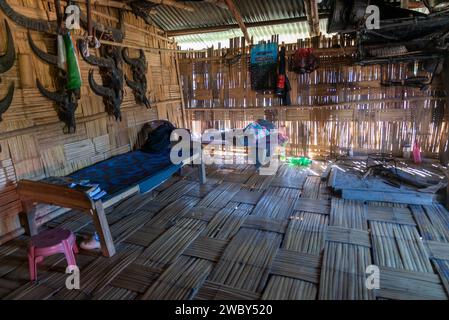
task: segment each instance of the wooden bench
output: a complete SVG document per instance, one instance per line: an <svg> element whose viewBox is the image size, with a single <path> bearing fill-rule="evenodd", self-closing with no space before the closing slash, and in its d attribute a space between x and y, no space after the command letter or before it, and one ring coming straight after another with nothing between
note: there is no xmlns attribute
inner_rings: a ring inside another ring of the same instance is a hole
<svg viewBox="0 0 449 320"><path fill-rule="evenodd" d="M31 236L38 233L38 227L36 221L36 204L40 203L52 205L78 210L91 216L96 230L99 236L103 255L107 257L112 257L115 253L115 247L105 213L105 209L112 206L122 200L140 192L147 192L155 188L169 178L182 167L201 155L197 154L185 160L179 165L174 165L158 172L146 180L145 179L108 199L104 202L100 200L95 201L90 198L85 191L71 188L69 186L53 184L43 181L22 180L18 182L18 192L23 204L23 211L20 215L21 220L27 234ZM201 160L201 164L198 166L199 172L200 182L205 184L205 167Z"/></svg>

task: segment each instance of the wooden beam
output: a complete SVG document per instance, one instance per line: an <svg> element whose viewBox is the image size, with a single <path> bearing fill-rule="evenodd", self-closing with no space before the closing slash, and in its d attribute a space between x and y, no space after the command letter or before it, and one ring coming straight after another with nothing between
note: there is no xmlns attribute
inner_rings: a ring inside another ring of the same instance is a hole
<svg viewBox="0 0 449 320"><path fill-rule="evenodd" d="M180 2L177 2L173 0L152 0L148 2L150 2L158 4L170 6L180 9L185 10L190 12L194 12L195 10L194 8L190 6Z"/></svg>
<svg viewBox="0 0 449 320"><path fill-rule="evenodd" d="M251 39L248 32L247 28L239 11L235 5L233 0L225 0L225 4L226 3L234 18L237 22L240 28L244 35L245 39L248 44L251 44Z"/></svg>
<svg viewBox="0 0 449 320"><path fill-rule="evenodd" d="M209 27L195 28L167 31L167 35L170 37L186 35L199 34L207 33L220 32L232 29L240 28L238 24L228 24L230 25L225 25ZM285 24L298 23L307 21L307 17L299 17L297 18L281 19L258 22L247 23L245 24L247 28L261 27L268 26ZM326 14L320 14L319 17L321 19L327 18L329 16Z"/></svg>
<svg viewBox="0 0 449 320"><path fill-rule="evenodd" d="M229 10L227 9L229 9L225 2L223 1L225 0L205 0L203 1L217 6L223 9Z"/></svg>
<svg viewBox="0 0 449 320"><path fill-rule="evenodd" d="M122 9L129 10L127 11L132 11L131 7L124 2L115 1L107 0L91 0L91 5L107 7ZM196 10L192 7L188 5L178 2L171 0L151 0L150 2L159 4L164 5L171 6L176 8L185 10L191 12L195 11ZM85 4L87 2L84 0L74 0L75 3L81 3Z"/></svg>
<svg viewBox="0 0 449 320"><path fill-rule="evenodd" d="M319 36L320 34L320 27L319 22L318 8L317 1L315 0L304 0L305 9L310 29L310 36L312 37Z"/></svg>

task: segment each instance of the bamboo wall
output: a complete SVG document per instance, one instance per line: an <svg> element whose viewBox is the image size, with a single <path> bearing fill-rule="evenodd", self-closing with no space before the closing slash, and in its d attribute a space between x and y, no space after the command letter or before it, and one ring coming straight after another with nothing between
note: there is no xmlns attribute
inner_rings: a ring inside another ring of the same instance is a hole
<svg viewBox="0 0 449 320"><path fill-rule="evenodd" d="M0 243L23 232L19 223L18 214L22 208L15 189L17 180L25 178L38 179L48 176L62 176L112 156L130 151L137 142L138 131L148 121L159 118L171 120L178 125L182 126L181 98L175 49L175 45L158 29L146 26L143 21L130 13L125 13L125 38L123 45L133 47L144 48L148 64L148 95L151 99L152 106L150 110L140 105L136 105L131 89L125 85L125 95L122 107L122 122L117 122L106 114L102 98L91 91L88 84L88 69L97 67L90 66L79 57L83 83L79 104L76 114L77 129L75 134L63 134L63 124L58 119L53 102L42 96L35 86L36 75L47 89L54 91L53 79L50 75L50 67L39 59L31 52L27 39L26 29L7 19L15 40L16 56L27 54L32 66L32 70L20 70L17 61L12 69L0 76L0 97L4 97L10 82L15 81L16 88L12 104L0 123L0 237ZM14 9L29 17L56 20L53 1L29 0L6 0ZM94 7L94 19L100 23L117 26L118 21L118 11L112 8ZM40 48L55 54L54 36L32 31L33 38ZM39 221L42 222L55 216L62 211L42 205L39 214ZM5 50L4 23L5 15L0 9L0 53ZM102 83L98 71L95 71L97 83ZM130 49L130 56L137 56L137 50ZM126 65L125 72L132 80L131 72ZM22 87L21 82L29 82L30 86ZM79 30L78 35L85 31Z"/></svg>
<svg viewBox="0 0 449 320"><path fill-rule="evenodd" d="M381 79L403 79L410 74L409 66L403 64L360 66L354 65L355 51L352 40L336 37L330 38L319 37L312 39L300 40L295 44L286 45L287 55L292 54L296 48L313 47L315 54L320 58L320 68L310 74L300 76L292 72L287 72L292 88L291 94L292 106L282 108L278 99L273 96L272 92L256 92L251 90L249 67L249 47L240 39L230 39L230 49L211 49L205 52L197 52L183 53L180 57L180 69L188 118L195 133L210 128L226 129L231 128L241 128L250 122L259 118L273 119L280 126L285 126L290 138L290 143L286 151L293 155L328 156L346 152L350 146L357 152L390 152L396 155L402 155L402 147L405 142L413 142L416 136L420 142L424 154L429 157L436 157L441 150L447 148L448 126L448 113L444 93L436 84L426 91L409 87L383 87L380 83ZM443 121L435 119L438 111L446 110ZM235 57L238 63L227 62Z"/></svg>

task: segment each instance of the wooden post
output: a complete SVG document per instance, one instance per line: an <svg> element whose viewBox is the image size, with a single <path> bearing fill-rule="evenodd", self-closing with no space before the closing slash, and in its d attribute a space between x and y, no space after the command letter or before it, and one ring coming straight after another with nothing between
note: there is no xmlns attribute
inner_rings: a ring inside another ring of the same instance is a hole
<svg viewBox="0 0 449 320"><path fill-rule="evenodd" d="M313 0L305 0L304 2L306 14L310 29L310 35L311 37L315 37L320 35L320 30L318 10L317 1Z"/></svg>
<svg viewBox="0 0 449 320"><path fill-rule="evenodd" d="M22 202L23 212L20 213L19 217L27 235L32 236L36 235L38 232L38 228L36 222L36 207L33 201L29 200L26 200Z"/></svg>
<svg viewBox="0 0 449 320"><path fill-rule="evenodd" d="M91 212L94 223L96 231L100 239L102 254L107 257L112 257L116 253L115 248L112 237L106 217L103 206L101 201L97 201L94 203L95 209Z"/></svg>
<svg viewBox="0 0 449 320"><path fill-rule="evenodd" d="M245 38L248 43L252 42L251 41L251 39L247 30L247 28L239 11L235 5L233 0L225 0L225 2L229 9L239 26L244 35Z"/></svg>
<svg viewBox="0 0 449 320"><path fill-rule="evenodd" d="M448 181L448 185L446 191L446 207L449 211L449 165L447 164L446 163L447 168L445 174L446 172L446 177Z"/></svg>
<svg viewBox="0 0 449 320"><path fill-rule="evenodd" d="M206 172L205 163L203 157L203 147L201 143L200 160L200 164L198 165L198 169L199 179L201 184L205 184L206 182Z"/></svg>
<svg viewBox="0 0 449 320"><path fill-rule="evenodd" d="M447 187L446 198L446 207L449 211L449 183Z"/></svg>

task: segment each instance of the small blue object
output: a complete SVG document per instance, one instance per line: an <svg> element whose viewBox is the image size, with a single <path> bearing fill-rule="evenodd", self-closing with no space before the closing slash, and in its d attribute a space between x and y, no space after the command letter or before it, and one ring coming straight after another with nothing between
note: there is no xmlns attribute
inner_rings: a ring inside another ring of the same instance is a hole
<svg viewBox="0 0 449 320"><path fill-rule="evenodd" d="M94 233L94 238L96 241L100 241L100 240L99 236L97 232Z"/></svg>
<svg viewBox="0 0 449 320"><path fill-rule="evenodd" d="M107 192L103 190L104 191L102 191L91 197L94 200L98 200L105 196L107 193Z"/></svg>

